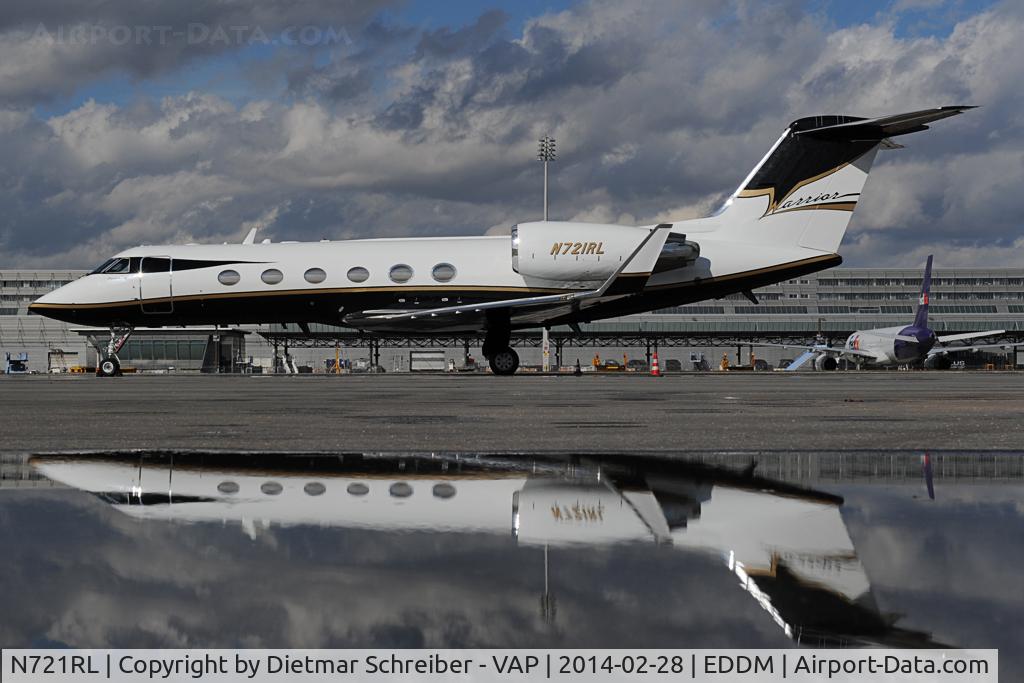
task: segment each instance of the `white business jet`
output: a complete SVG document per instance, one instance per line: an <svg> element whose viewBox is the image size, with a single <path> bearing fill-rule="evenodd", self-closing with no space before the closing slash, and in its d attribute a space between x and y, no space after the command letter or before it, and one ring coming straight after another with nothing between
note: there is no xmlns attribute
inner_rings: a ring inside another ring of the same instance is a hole
<svg viewBox="0 0 1024 683"><path fill-rule="evenodd" d="M283 243L256 243L251 232L242 244L137 247L121 252L84 277L41 297L28 307L31 312L74 323L110 328L110 340L98 371L102 376L119 374L118 352L136 326L159 326L319 322L372 332L485 334L483 353L495 375L512 375L520 362L509 341L513 329L582 323L741 293L756 302L751 290L841 264L837 251L878 150L900 147L889 138L927 129L927 124L960 113L969 107L953 106L870 119L835 115L806 117L792 123L717 213L707 218L643 226L555 222L518 223L508 236L379 239Z"/></svg>

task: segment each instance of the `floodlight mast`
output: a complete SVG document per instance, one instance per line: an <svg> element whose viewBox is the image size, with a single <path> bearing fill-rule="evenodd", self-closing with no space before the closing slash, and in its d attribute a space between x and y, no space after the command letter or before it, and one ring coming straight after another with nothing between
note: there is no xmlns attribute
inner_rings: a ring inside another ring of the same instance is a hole
<svg viewBox="0 0 1024 683"><path fill-rule="evenodd" d="M543 220L546 222L549 216L548 205L548 163L556 160L556 142L553 137L546 135L539 140L538 155L538 160L543 161L544 175Z"/></svg>
<svg viewBox="0 0 1024 683"><path fill-rule="evenodd" d="M539 139L538 158L543 164L544 173L543 184L543 219L546 223L549 218L548 185L548 163L556 160L556 142L553 137L546 135ZM546 324L542 330L542 369L545 373L550 371L550 351L549 328ZM550 613L553 617L553 596L550 607L547 602L549 596L546 589L542 602L542 610L546 616ZM545 560L547 551L545 546Z"/></svg>

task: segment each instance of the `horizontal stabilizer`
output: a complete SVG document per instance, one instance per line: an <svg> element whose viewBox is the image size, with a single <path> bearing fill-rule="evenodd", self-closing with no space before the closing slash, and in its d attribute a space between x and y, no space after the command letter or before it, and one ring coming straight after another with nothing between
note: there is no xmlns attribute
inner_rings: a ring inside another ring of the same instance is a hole
<svg viewBox="0 0 1024 683"><path fill-rule="evenodd" d="M793 135L835 140L883 140L887 138L929 129L926 124L956 115L976 107L972 106L945 106L936 108L869 119L845 116L825 116L802 119L797 123L812 127L795 130Z"/></svg>
<svg viewBox="0 0 1024 683"><path fill-rule="evenodd" d="M999 335L1003 334L1006 330L988 330L988 331L957 334L952 335L938 336L937 341L941 344L952 342Z"/></svg>

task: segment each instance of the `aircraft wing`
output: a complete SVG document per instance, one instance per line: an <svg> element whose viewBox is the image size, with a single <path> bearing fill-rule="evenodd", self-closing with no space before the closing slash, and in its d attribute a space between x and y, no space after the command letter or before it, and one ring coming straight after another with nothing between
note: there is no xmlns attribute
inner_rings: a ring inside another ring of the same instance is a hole
<svg viewBox="0 0 1024 683"><path fill-rule="evenodd" d="M812 345L790 344L780 344L763 342L765 343L754 343L753 346L792 349L801 349L807 351L814 351L827 352L830 350L839 350L825 345Z"/></svg>
<svg viewBox="0 0 1024 683"><path fill-rule="evenodd" d="M579 307L582 303L603 297L626 268L639 257L643 260L649 260L652 268L660 253L662 245L657 242L663 243L672 224L660 224L651 230L609 278L597 289L476 303L411 311L397 310L364 311L361 316L364 320L386 322L421 319L452 318L466 314L477 314L489 309L554 306ZM651 243L655 248L644 250Z"/></svg>
<svg viewBox="0 0 1024 683"><path fill-rule="evenodd" d="M985 350L1009 350L1017 347L1024 346L1024 342L1008 342L1004 343L998 343L964 346L957 346L933 347L928 354L928 358L937 355L961 352L967 351L974 352Z"/></svg>
<svg viewBox="0 0 1024 683"><path fill-rule="evenodd" d="M821 344L817 345L774 344L772 343L756 343L752 346L794 349L802 349L810 353L817 354L834 354L838 356L846 355L851 356L859 356L874 359L878 357L873 353L856 349L851 349L843 347L833 347Z"/></svg>
<svg viewBox="0 0 1024 683"><path fill-rule="evenodd" d="M989 330L989 331L965 333L952 335L938 336L937 340L940 344L944 344L955 341L959 341L977 338L1000 335L1006 331L1004 330Z"/></svg>

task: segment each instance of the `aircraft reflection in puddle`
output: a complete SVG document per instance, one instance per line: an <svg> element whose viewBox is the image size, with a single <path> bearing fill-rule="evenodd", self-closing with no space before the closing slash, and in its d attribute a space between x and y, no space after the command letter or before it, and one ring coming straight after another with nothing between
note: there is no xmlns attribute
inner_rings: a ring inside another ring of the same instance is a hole
<svg viewBox="0 0 1024 683"><path fill-rule="evenodd" d="M838 496L757 476L754 464L741 471L674 459L633 456L550 456L536 457L448 456L185 454L170 455L36 456L31 464L47 478L93 493L122 512L138 519L195 522L238 521L251 537L264 525L315 525L395 531L480 532L515 535L518 543L547 546L598 545L643 541L720 556L743 587L792 639L806 645L883 645L901 647L942 647L926 634L896 627L897 617L880 613L840 512L843 500Z"/></svg>

